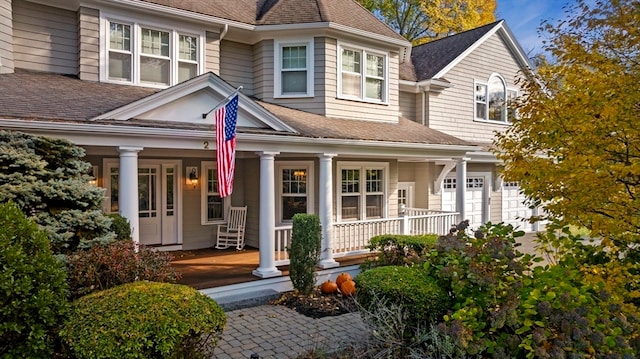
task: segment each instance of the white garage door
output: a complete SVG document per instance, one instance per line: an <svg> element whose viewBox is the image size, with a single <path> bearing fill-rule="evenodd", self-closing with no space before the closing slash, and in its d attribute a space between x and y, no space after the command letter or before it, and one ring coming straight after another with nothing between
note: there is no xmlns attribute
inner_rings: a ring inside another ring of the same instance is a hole
<svg viewBox="0 0 640 359"><path fill-rule="evenodd" d="M469 219L471 228L477 228L483 223L485 204L484 200L485 178L483 177L468 177L466 187L466 201L465 205L466 219ZM456 211L456 178L445 178L443 183L442 198L442 211Z"/></svg>
<svg viewBox="0 0 640 359"><path fill-rule="evenodd" d="M525 204L526 198L521 192L517 182L504 182L502 192L502 221L506 224L510 224L519 229L528 232L533 230L533 225L527 221L523 221L523 219L528 218L532 215L532 210Z"/></svg>

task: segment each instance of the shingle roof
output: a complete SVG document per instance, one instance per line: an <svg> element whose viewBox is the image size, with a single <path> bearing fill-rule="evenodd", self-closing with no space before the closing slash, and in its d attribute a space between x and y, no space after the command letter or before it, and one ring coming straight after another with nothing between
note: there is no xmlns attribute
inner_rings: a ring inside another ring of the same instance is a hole
<svg viewBox="0 0 640 359"><path fill-rule="evenodd" d="M417 82L432 79L439 72L452 62L466 50L494 28L502 22L502 20L437 40L413 47L411 54L411 64L406 63L401 65L400 74L402 80L417 81Z"/></svg>
<svg viewBox="0 0 640 359"><path fill-rule="evenodd" d="M308 23L331 22L342 25L397 39L405 40L402 37L354 0L204 0L141 0L143 1L169 7L240 22L253 25L278 25Z"/></svg>
<svg viewBox="0 0 640 359"><path fill-rule="evenodd" d="M68 121L82 123L96 116L134 102L157 92L159 90L138 87L79 80L72 76L17 70L12 74L0 74L0 118L11 118L38 121ZM298 132L289 135L321 139L323 138L449 145L469 145L469 143L457 138L426 127L406 119L400 119L399 123L384 123L347 119L329 118L260 101L256 102ZM192 125L181 123L139 120L117 121L118 125L132 126L214 130L210 125ZM267 129L238 128L239 133L275 133ZM113 120L91 121L94 124L113 124Z"/></svg>

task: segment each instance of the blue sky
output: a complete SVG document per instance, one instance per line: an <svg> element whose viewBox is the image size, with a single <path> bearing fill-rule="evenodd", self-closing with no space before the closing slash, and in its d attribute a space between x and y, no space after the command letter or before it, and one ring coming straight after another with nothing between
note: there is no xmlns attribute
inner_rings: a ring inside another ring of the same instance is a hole
<svg viewBox="0 0 640 359"><path fill-rule="evenodd" d="M542 20L547 19L554 23L558 20L566 18L562 7L568 3L574 3L570 0L497 0L498 5L496 15L496 19L505 19L507 24L512 31L525 52L530 56L543 52L542 45L542 40L538 35L537 30Z"/></svg>

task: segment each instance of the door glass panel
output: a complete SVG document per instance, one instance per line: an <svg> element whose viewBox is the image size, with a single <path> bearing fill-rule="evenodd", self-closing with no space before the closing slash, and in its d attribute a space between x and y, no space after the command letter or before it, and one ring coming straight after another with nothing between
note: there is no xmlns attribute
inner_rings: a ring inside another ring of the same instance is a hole
<svg viewBox="0 0 640 359"><path fill-rule="evenodd" d="M138 173L138 185L139 207L139 217L142 218L156 217L157 215L156 186L156 168L139 168Z"/></svg>
<svg viewBox="0 0 640 359"><path fill-rule="evenodd" d="M166 207L166 216L174 216L174 177L175 177L173 168L167 168L166 181L166 201L165 199Z"/></svg>
<svg viewBox="0 0 640 359"><path fill-rule="evenodd" d="M119 175L119 168L111 168L110 171L110 211L113 213L117 213L119 210L118 197Z"/></svg>

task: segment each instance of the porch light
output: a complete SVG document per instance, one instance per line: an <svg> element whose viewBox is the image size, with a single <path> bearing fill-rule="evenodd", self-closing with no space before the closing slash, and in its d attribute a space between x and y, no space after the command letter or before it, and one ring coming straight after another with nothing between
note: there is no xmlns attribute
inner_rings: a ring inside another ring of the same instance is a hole
<svg viewBox="0 0 640 359"><path fill-rule="evenodd" d="M97 166L91 166L88 174L91 178L88 182L90 184L96 186L97 184L97 180L96 176L97 172Z"/></svg>
<svg viewBox="0 0 640 359"><path fill-rule="evenodd" d="M196 187L198 183L198 172L197 174L198 168L196 167L187 167L188 176L186 181L187 185L192 185L194 189Z"/></svg>

